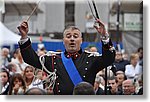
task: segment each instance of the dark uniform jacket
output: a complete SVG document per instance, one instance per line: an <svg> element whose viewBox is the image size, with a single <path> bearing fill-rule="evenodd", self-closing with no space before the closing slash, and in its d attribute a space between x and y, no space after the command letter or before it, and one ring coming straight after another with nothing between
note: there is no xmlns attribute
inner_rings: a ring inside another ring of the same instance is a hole
<svg viewBox="0 0 150 102"><path fill-rule="evenodd" d="M96 73L114 62L115 56L115 51L112 46L112 42L111 41L106 45L105 46L102 42L103 49L102 47L102 52L103 56L98 56L94 54L86 52L82 52L82 50L78 51L76 55L72 58L75 65L83 81L85 81L90 83L93 85L94 85L94 81L95 79ZM73 90L74 86L62 62L62 60L60 54L56 54L58 55L49 56L45 56L45 66L48 70L52 72L56 69L56 73L57 77L56 76L56 81L54 89L54 94L70 95L73 94ZM23 44L19 44L21 51L22 56L25 62L35 67L40 69L42 68L39 58L34 50L32 49L30 40L29 40ZM67 57L71 55L69 53L65 51L66 58Z"/></svg>

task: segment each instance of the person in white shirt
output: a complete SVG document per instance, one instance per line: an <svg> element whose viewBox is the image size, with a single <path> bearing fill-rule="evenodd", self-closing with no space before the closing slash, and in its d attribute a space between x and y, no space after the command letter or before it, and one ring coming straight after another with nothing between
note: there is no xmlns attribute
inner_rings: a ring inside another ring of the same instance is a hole
<svg viewBox="0 0 150 102"><path fill-rule="evenodd" d="M142 74L142 66L139 65L138 60L139 62L139 58L138 54L134 53L132 55L131 53L130 62L131 64L130 65L126 65L125 68L125 74L128 80L129 79L137 79L135 80L139 79L139 78Z"/></svg>
<svg viewBox="0 0 150 102"><path fill-rule="evenodd" d="M15 53L14 51L15 55L15 58L10 61L15 64L16 64L17 68L17 73L22 73L24 71L25 67L29 66L27 65L29 64L25 63L21 55L20 50L21 49L16 49Z"/></svg>

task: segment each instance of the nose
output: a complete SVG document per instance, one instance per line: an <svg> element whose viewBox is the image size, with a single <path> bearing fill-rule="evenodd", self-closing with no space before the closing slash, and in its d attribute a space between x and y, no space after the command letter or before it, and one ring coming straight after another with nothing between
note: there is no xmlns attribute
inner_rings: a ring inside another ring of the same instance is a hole
<svg viewBox="0 0 150 102"><path fill-rule="evenodd" d="M74 37L72 36L71 35L70 41L74 41Z"/></svg>

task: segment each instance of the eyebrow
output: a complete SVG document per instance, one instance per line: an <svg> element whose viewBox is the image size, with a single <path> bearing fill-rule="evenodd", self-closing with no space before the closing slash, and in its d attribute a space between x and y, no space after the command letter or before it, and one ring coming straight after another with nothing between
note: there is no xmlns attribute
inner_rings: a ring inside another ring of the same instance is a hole
<svg viewBox="0 0 150 102"><path fill-rule="evenodd" d="M114 84L116 82L111 82L113 83L108 83L110 84Z"/></svg>
<svg viewBox="0 0 150 102"><path fill-rule="evenodd" d="M68 35L72 33L67 33L64 35Z"/></svg>
<svg viewBox="0 0 150 102"><path fill-rule="evenodd" d="M77 34L79 33L74 33L74 35L79 35L80 38L82 36L81 33ZM72 34L70 33L65 33L64 36Z"/></svg>

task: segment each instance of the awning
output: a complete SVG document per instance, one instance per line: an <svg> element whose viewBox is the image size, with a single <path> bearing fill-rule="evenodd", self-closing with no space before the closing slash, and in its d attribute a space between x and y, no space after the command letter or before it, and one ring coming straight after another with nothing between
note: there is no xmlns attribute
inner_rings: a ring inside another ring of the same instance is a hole
<svg viewBox="0 0 150 102"><path fill-rule="evenodd" d="M120 12L125 13L137 13L141 12L142 8L141 8L143 4L142 5L142 0L135 0L137 1L133 0L134 1L130 0L120 0L121 4L120 5ZM118 4L118 0L117 1L113 3L111 10L111 13L116 13L117 12Z"/></svg>
<svg viewBox="0 0 150 102"><path fill-rule="evenodd" d="M37 3L35 2L20 2L8 1L10 2L6 2L5 5L5 15L30 15L32 11L34 8L35 6L36 8ZM42 12L38 7L33 14L33 15L37 15L38 13L42 13Z"/></svg>

